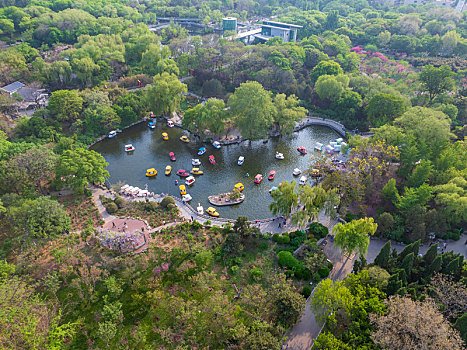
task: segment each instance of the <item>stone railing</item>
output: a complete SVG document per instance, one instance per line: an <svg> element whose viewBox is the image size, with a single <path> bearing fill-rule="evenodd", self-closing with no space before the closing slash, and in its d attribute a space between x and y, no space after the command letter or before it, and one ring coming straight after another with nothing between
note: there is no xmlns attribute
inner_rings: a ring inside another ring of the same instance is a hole
<svg viewBox="0 0 467 350"><path fill-rule="evenodd" d="M338 122L331 119L322 118L316 117L308 117L297 124L294 130L294 131L298 131L308 126L313 125L321 125L329 127L336 131L343 136L346 136L347 132L349 132L345 127L345 126Z"/></svg>

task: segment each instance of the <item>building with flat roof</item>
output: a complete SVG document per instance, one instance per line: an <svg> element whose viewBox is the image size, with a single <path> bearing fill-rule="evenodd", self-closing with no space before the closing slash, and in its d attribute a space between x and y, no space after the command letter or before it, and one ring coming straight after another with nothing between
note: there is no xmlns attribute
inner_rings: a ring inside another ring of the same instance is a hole
<svg viewBox="0 0 467 350"><path fill-rule="evenodd" d="M279 22L271 21L264 21L261 25L261 34L256 36L256 37L262 41L266 41L273 37L279 37L283 39L283 42L296 42L297 36L297 32L299 28L302 28L302 26L291 24Z"/></svg>

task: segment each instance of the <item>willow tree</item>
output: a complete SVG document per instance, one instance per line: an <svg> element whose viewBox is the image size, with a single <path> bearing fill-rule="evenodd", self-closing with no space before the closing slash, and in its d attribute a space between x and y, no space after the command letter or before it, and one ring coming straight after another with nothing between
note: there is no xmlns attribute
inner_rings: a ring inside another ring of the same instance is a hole
<svg viewBox="0 0 467 350"><path fill-rule="evenodd" d="M334 244L342 249L343 253L349 256L353 253L358 253L362 256L365 256L370 242L370 236L374 234L377 228L377 225L372 218L365 218L358 220L354 220L345 224L339 224L334 227L333 232L335 236Z"/></svg>
<svg viewBox="0 0 467 350"><path fill-rule="evenodd" d="M269 204L269 209L272 213L274 215L280 214L289 217L293 211L297 207L298 201L298 193L296 190L296 181L289 182L285 181L279 185L278 189L271 193L273 200L273 202Z"/></svg>
<svg viewBox="0 0 467 350"><path fill-rule="evenodd" d="M314 187L304 186L300 187L299 198L299 202L302 206L302 210L299 210L294 213L292 218L293 222L301 227L305 227L310 222L318 219L320 212L324 210L325 214L332 217L336 215L336 208L339 202L339 197L337 193L337 190L333 189L327 191L320 184Z"/></svg>

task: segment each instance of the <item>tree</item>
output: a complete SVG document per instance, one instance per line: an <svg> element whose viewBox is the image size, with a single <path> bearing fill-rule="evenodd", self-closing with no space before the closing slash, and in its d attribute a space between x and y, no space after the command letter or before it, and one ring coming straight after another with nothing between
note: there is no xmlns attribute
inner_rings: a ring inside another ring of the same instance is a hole
<svg viewBox="0 0 467 350"><path fill-rule="evenodd" d="M108 171L105 169L108 164L100 154L94 151L82 148L78 148L73 150L66 150L60 157L56 172L58 180L63 182L72 188L77 193L83 193L86 187L90 182L97 183L103 183L109 175Z"/></svg>
<svg viewBox="0 0 467 350"><path fill-rule="evenodd" d="M280 132L289 134L294 130L295 126L295 122L300 120L306 117L306 109L298 106L299 102L298 98L294 95L287 96L284 94L277 94L274 98L275 113L274 114L274 121Z"/></svg>
<svg viewBox="0 0 467 350"><path fill-rule="evenodd" d="M339 64L339 63L330 60L328 61L321 61L315 66L310 74L311 79L315 82L317 81L320 76L325 75L334 75L334 76L338 75L343 74L343 70Z"/></svg>
<svg viewBox="0 0 467 350"><path fill-rule="evenodd" d="M438 254L438 245L437 243L430 246L427 251L423 257L423 260L427 266L431 264L434 261Z"/></svg>
<svg viewBox="0 0 467 350"><path fill-rule="evenodd" d="M287 327L295 324L300 316L305 305L305 300L302 295L291 290L290 288L280 290L275 294L273 302L275 306L276 310L276 314L278 321L282 324Z"/></svg>
<svg viewBox="0 0 467 350"><path fill-rule="evenodd" d="M437 96L447 91L451 91L454 87L454 81L452 78L453 74L450 67L444 65L437 68L430 64L423 67L420 73L419 78L422 84L422 90L428 92L430 100L431 102Z"/></svg>
<svg viewBox="0 0 467 350"><path fill-rule="evenodd" d="M248 220L248 218L243 216L239 216L235 222L233 228L233 230L243 238L245 238L249 236L251 232L251 229Z"/></svg>
<svg viewBox="0 0 467 350"><path fill-rule="evenodd" d="M336 209L339 204L339 197L336 189L326 190L320 184L312 187L305 186L299 187L299 203L303 206L301 210L298 210L294 213L292 218L294 223L298 223L300 227L304 227L311 221L318 219L320 211L324 210L326 215L333 217L336 215Z"/></svg>
<svg viewBox="0 0 467 350"><path fill-rule="evenodd" d="M321 99L329 100L331 102L337 102L337 101L343 92L344 88L341 83L337 80L335 76L329 75L321 75L316 82L315 87L316 92Z"/></svg>
<svg viewBox="0 0 467 350"><path fill-rule="evenodd" d="M370 239L369 237L373 235L377 229L377 225L372 218L363 218L365 219L355 220L345 224L339 224L333 228L333 233L335 236L334 244L342 249L343 253L350 256L353 253L358 253L364 257L366 254Z"/></svg>
<svg viewBox="0 0 467 350"><path fill-rule="evenodd" d="M67 122L71 123L77 120L82 110L83 104L83 100L75 91L69 90L59 90L52 93L48 104L47 108L51 116L56 118L59 122Z"/></svg>
<svg viewBox="0 0 467 350"><path fill-rule="evenodd" d="M407 255L406 255L402 261L401 266L405 271L407 275L409 277L413 266L415 256L413 252L412 252Z"/></svg>
<svg viewBox="0 0 467 350"><path fill-rule="evenodd" d="M298 194L295 189L296 189L296 182L292 181L291 183L284 181L279 186L278 190L274 191L271 194L274 201L270 203L269 208L273 215L281 214L287 216L287 217L291 215L293 209L297 206L298 200Z"/></svg>
<svg viewBox="0 0 467 350"><path fill-rule="evenodd" d="M231 108L232 115L236 124L240 129L243 136L248 139L253 140L264 138L273 122L273 115L275 111L270 92L265 90L260 83L249 81L240 85L229 99L228 104Z"/></svg>
<svg viewBox="0 0 467 350"><path fill-rule="evenodd" d="M373 96L368 103L365 109L367 113L370 125L374 127L378 127L388 123L389 122L400 116L405 112L406 108L404 101L401 97L389 94L384 93L380 93Z"/></svg>
<svg viewBox="0 0 467 350"><path fill-rule="evenodd" d="M387 267L389 260L391 256L391 241L389 240L384 244L379 253L376 257L374 263L379 266L383 268Z"/></svg>
<svg viewBox="0 0 467 350"><path fill-rule="evenodd" d="M409 135L413 136L416 148L419 152L417 160L421 158L429 158L433 159L437 157L446 144L450 141L450 126L451 122L448 116L442 112L422 107L414 107L409 109L400 117L394 120L394 124L400 127L406 135L406 141ZM402 161L404 148L411 145L407 142L402 146L401 159ZM414 156L417 156L416 151Z"/></svg>
<svg viewBox="0 0 467 350"><path fill-rule="evenodd" d="M167 114L172 112L179 108L182 98L182 94L187 92L187 86L179 81L176 75L165 72L164 73L156 75L153 80L153 85L146 91L146 99L152 111L157 115Z"/></svg>
<svg viewBox="0 0 467 350"><path fill-rule="evenodd" d="M464 342L467 342L467 313L465 313L460 317L458 318L454 324L454 328L456 328L459 332Z"/></svg>
<svg viewBox="0 0 467 350"><path fill-rule="evenodd" d="M339 339L335 337L332 333L328 332L322 332L322 334L321 332L314 343L313 348L313 349L320 350L349 350L352 348L351 347Z"/></svg>
<svg viewBox="0 0 467 350"><path fill-rule="evenodd" d="M454 281L452 277L448 275L439 274L435 274L431 280L429 288L435 294L435 299L440 306L440 310L447 319L452 321L456 319L467 312L467 290L463 283Z"/></svg>
<svg viewBox="0 0 467 350"><path fill-rule="evenodd" d="M419 349L436 350L434 349L459 350L462 348L462 341L457 331L452 329L451 325L444 319L441 313L437 310L437 306L431 301L422 302L403 297L396 296L390 298L386 303L388 310L386 315L382 316L377 316L371 315L372 323L378 328L372 334L372 338L376 344L384 348L393 349L401 349L414 350Z"/></svg>
<svg viewBox="0 0 467 350"><path fill-rule="evenodd" d="M182 127L186 128L191 131L200 132L204 132L208 129L210 134L217 135L222 134L225 130L225 126L228 114L228 111L225 110L225 101L212 98L206 101L205 103L197 105L193 108L188 109L185 113L182 122Z"/></svg>
<svg viewBox="0 0 467 350"><path fill-rule="evenodd" d="M315 313L315 317L322 322L327 320L332 315L338 312L342 312L349 316L354 298L349 289L345 285L343 281L333 281L329 279L322 280L315 289L313 296L311 297L310 306Z"/></svg>
<svg viewBox="0 0 467 350"><path fill-rule="evenodd" d="M63 206L58 202L47 197L40 197L35 200L26 200L22 206L14 209L13 214L15 224L23 233L32 238L46 239L58 236L70 229L70 221Z"/></svg>
<svg viewBox="0 0 467 350"><path fill-rule="evenodd" d="M276 338L269 332L262 330L258 331L254 331L246 338L245 343L245 348L252 350L279 350L281 345L280 341Z"/></svg>

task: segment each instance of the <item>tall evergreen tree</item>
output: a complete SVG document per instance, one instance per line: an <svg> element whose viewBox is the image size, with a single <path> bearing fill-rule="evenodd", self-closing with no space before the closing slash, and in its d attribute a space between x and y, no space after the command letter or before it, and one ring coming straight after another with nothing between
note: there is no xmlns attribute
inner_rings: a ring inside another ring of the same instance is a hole
<svg viewBox="0 0 467 350"><path fill-rule="evenodd" d="M439 272L441 270L442 264L442 257L439 255L437 255L435 259L433 261L429 266L427 270L427 277L431 277L435 272Z"/></svg>
<svg viewBox="0 0 467 350"><path fill-rule="evenodd" d="M410 253L404 257L404 258L401 265L409 277L413 266L415 256L413 252L412 252Z"/></svg>
<svg viewBox="0 0 467 350"><path fill-rule="evenodd" d="M438 253L438 244L433 244L433 245L429 247L429 248L423 257L423 259L425 263L426 266L429 266L435 259Z"/></svg>
<svg viewBox="0 0 467 350"><path fill-rule="evenodd" d="M377 265L383 268L387 267L390 258L391 252L391 242L389 239L383 246L374 261L376 265Z"/></svg>

